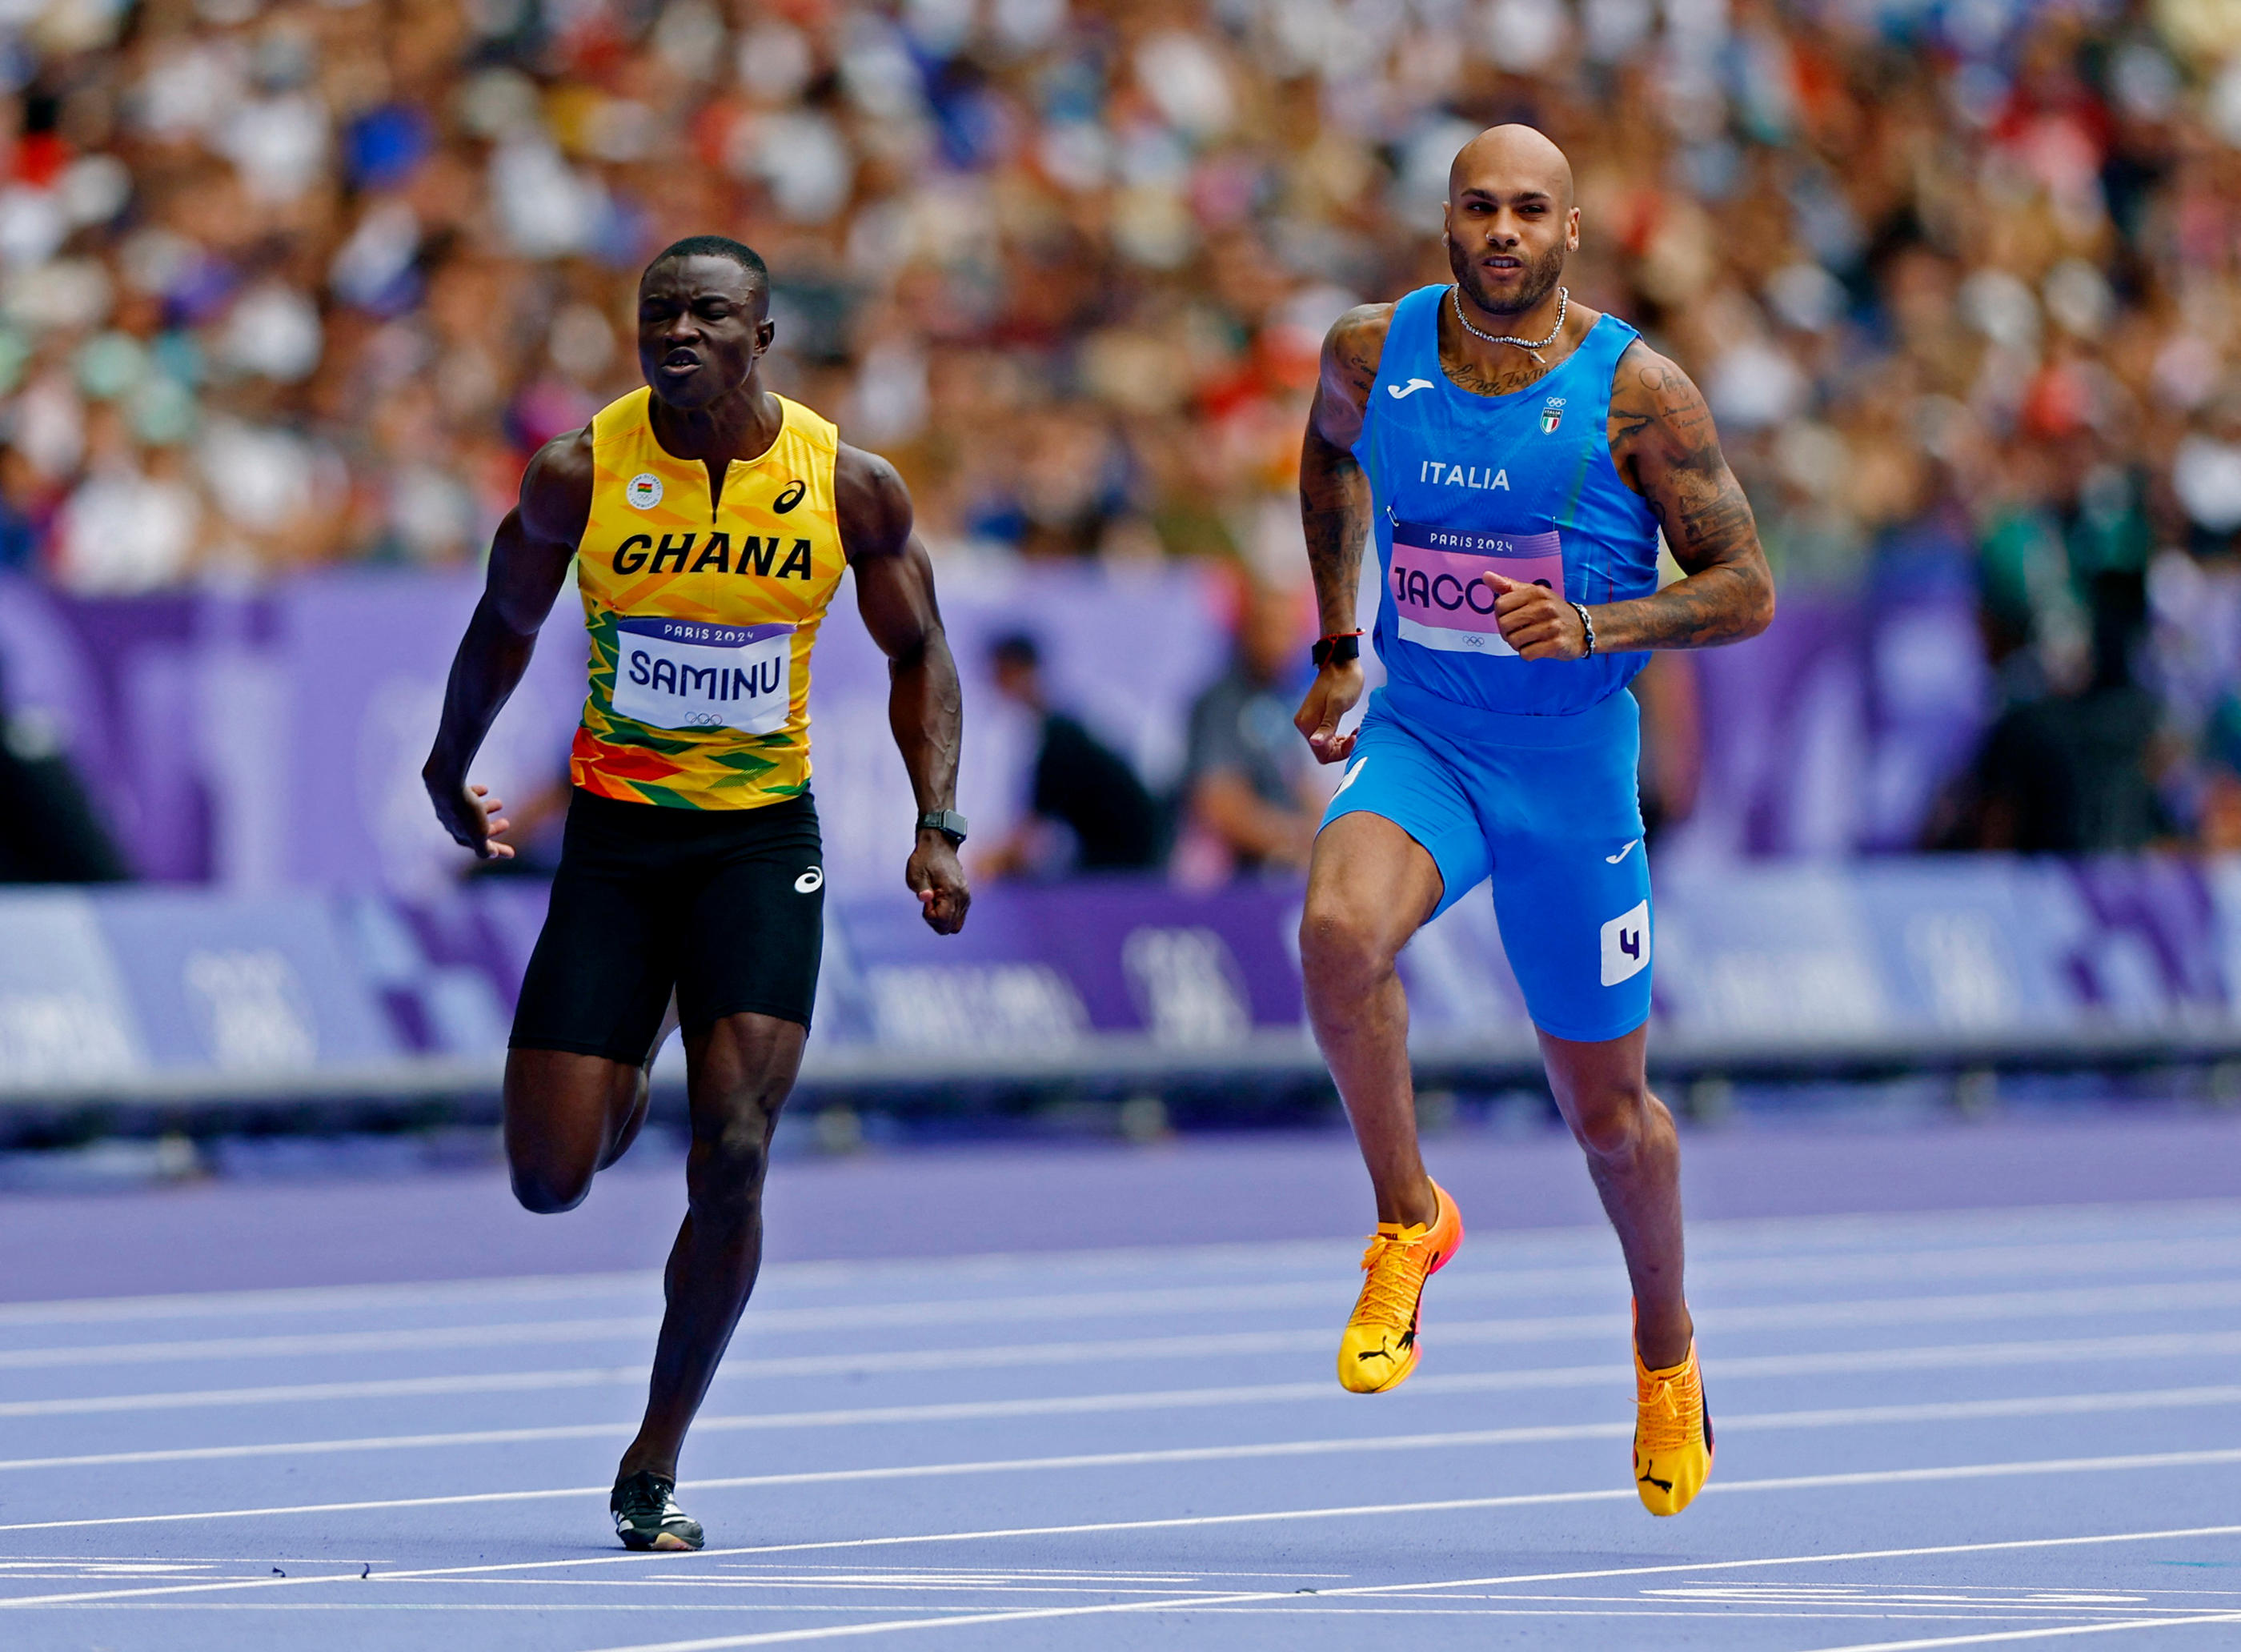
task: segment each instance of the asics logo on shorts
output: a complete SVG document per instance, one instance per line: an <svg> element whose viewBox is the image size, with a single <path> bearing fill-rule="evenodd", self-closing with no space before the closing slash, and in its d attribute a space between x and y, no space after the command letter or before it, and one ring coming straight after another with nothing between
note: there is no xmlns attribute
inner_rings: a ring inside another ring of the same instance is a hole
<svg viewBox="0 0 2241 1652"><path fill-rule="evenodd" d="M813 866L799 876L793 882L793 887L799 893L806 894L814 893L821 887L824 880L821 867Z"/></svg>

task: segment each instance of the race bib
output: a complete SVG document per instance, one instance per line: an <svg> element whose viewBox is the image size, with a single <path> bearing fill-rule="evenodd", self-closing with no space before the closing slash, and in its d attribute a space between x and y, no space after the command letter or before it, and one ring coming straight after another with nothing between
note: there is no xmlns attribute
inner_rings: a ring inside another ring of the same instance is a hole
<svg viewBox="0 0 2241 1652"><path fill-rule="evenodd" d="M1495 616L1496 594L1481 577L1490 571L1522 583L1543 585L1561 596L1565 587L1561 540L1555 530L1529 535L1479 532L1396 521L1393 529L1390 586L1401 639L1437 650L1514 657L1516 651L1501 637Z"/></svg>
<svg viewBox="0 0 2241 1652"><path fill-rule="evenodd" d="M618 663L612 703L616 714L650 726L673 729L731 728L746 733L768 733L783 727L790 713L793 625L778 623L738 627L656 617L621 618L617 622Z"/></svg>

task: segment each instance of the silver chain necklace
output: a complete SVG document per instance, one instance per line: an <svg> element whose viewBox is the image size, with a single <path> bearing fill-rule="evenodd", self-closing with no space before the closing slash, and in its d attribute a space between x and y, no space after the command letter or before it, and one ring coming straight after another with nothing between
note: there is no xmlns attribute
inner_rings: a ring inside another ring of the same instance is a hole
<svg viewBox="0 0 2241 1652"><path fill-rule="evenodd" d="M1461 309L1459 286L1451 285L1450 295L1455 318L1461 325L1474 337L1490 344L1513 345L1526 351L1537 364L1547 365L1539 352L1555 340L1561 333L1565 322L1569 299L1568 289L1559 286L1559 304L1555 324L1550 332L1540 341L1529 341L1513 336L1495 336L1486 333L1471 324Z"/></svg>

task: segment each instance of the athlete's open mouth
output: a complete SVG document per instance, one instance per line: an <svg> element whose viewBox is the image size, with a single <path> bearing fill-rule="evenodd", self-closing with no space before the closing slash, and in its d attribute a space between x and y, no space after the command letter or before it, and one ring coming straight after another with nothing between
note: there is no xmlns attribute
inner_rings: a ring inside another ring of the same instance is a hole
<svg viewBox="0 0 2241 1652"><path fill-rule="evenodd" d="M1524 269L1524 261L1521 258L1507 255L1492 255L1482 260L1482 267L1493 271L1507 271Z"/></svg>
<svg viewBox="0 0 2241 1652"><path fill-rule="evenodd" d="M661 365L665 371L676 372L695 370L702 365L699 357L689 350L680 348L672 350L665 357Z"/></svg>

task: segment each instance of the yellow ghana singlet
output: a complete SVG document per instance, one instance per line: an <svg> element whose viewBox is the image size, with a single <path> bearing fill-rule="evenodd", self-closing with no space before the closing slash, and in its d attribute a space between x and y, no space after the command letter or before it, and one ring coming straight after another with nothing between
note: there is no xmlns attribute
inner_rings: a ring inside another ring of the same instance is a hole
<svg viewBox="0 0 2241 1652"><path fill-rule="evenodd" d="M835 426L799 404L777 397L784 419L776 440L759 458L733 461L714 507L705 464L669 455L657 442L649 418L650 389L641 389L609 405L592 419L593 493L577 567L591 641L590 689L571 755L572 783L603 797L693 809L753 808L805 793L810 775L807 703L811 649L845 565L834 499Z"/></svg>

